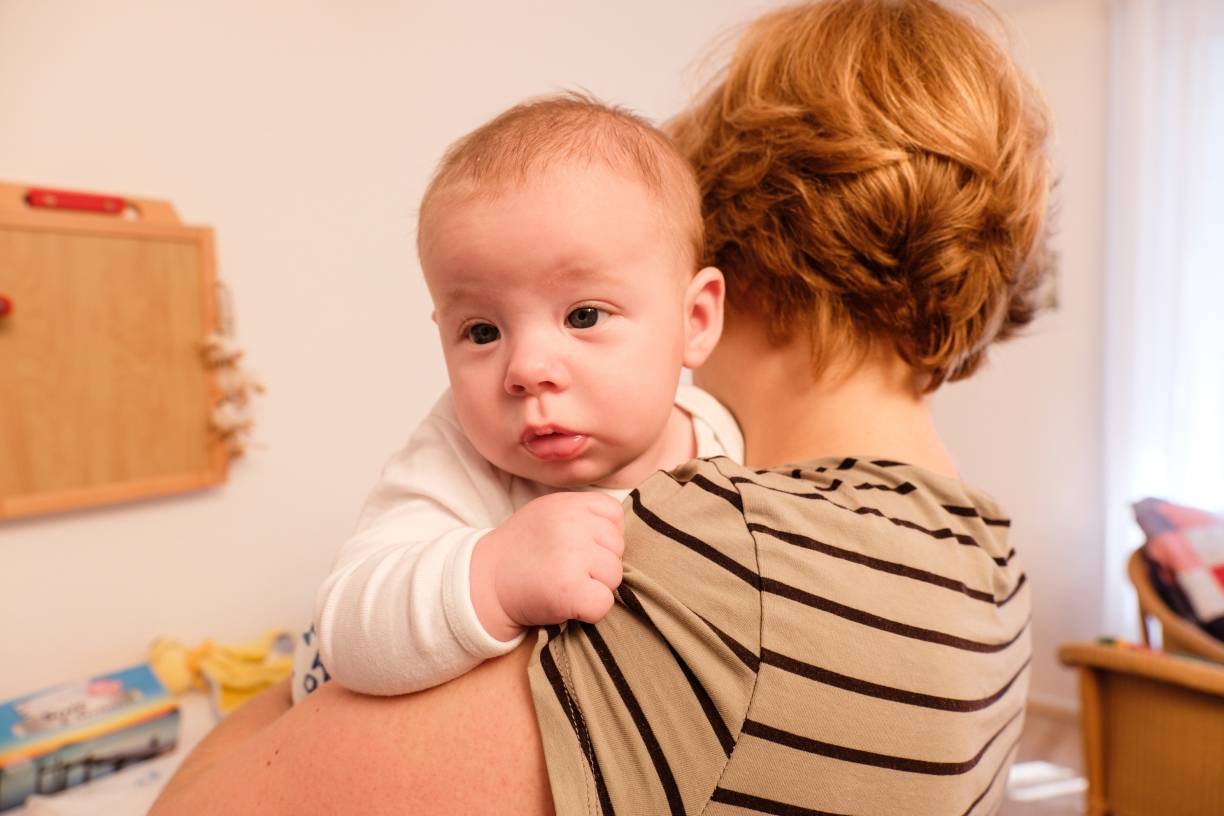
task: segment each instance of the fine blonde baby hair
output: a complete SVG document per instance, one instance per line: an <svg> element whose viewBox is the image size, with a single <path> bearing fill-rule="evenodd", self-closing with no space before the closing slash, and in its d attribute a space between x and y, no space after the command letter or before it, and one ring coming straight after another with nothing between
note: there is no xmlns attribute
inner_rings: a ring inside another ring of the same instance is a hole
<svg viewBox="0 0 1224 816"><path fill-rule="evenodd" d="M453 143L446 152L424 194L420 208L418 248L427 240L431 214L441 202L473 196L493 197L551 168L596 163L638 179L657 200L661 214L673 226L678 246L694 265L703 253L703 226L700 211L700 197L692 168L667 137L643 117L583 93L571 92L530 100L510 108Z"/></svg>

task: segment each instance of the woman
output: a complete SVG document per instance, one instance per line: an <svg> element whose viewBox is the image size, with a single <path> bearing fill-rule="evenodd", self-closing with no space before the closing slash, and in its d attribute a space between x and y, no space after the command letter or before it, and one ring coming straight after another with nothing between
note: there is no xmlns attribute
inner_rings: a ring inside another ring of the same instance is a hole
<svg viewBox="0 0 1224 816"><path fill-rule="evenodd" d="M723 79L674 123L674 133L695 166L703 189L710 258L729 280L729 318L722 342L696 379L732 409L746 435L748 468L715 459L651 478L627 503L625 575L617 606L601 624L552 629L527 646L447 685L395 700L364 698L330 686L264 728L279 703L268 698L229 725L231 735L250 728L246 740L219 739L199 751L159 801L159 812L714 813L986 813L995 811L1020 731L1028 676L1028 589L1007 537L1008 522L991 500L962 484L931 420L929 396L942 382L972 375L990 346L1029 322L1045 267L1046 159L1044 110L1004 54L964 18L926 0L830 0L767 14L748 29Z"/></svg>

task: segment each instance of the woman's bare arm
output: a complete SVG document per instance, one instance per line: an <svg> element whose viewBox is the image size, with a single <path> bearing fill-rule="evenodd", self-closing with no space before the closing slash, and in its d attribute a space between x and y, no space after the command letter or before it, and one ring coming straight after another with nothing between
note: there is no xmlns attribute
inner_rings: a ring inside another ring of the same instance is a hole
<svg viewBox="0 0 1224 816"><path fill-rule="evenodd" d="M292 706L289 680L287 679L258 694L224 719L200 741L180 766L161 794L161 798L172 796L215 761L225 756L248 739L269 725Z"/></svg>
<svg viewBox="0 0 1224 816"><path fill-rule="evenodd" d="M442 686L404 697L386 698L356 695L330 683L255 733L223 742L224 756L217 753L174 778L151 812L152 816L234 813L359 814L553 814L543 751L526 673L533 645L526 641L518 649Z"/></svg>

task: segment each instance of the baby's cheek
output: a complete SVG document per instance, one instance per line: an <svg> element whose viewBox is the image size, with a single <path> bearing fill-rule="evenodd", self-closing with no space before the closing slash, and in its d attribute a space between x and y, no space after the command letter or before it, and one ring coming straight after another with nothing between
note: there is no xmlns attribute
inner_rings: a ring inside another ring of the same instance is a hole
<svg viewBox="0 0 1224 816"><path fill-rule="evenodd" d="M512 447L509 435L502 426L501 421L503 414L498 405L496 400L478 391L474 393L464 388L458 383L453 383L452 390L457 417L464 434L481 456L504 469L504 462L508 449Z"/></svg>

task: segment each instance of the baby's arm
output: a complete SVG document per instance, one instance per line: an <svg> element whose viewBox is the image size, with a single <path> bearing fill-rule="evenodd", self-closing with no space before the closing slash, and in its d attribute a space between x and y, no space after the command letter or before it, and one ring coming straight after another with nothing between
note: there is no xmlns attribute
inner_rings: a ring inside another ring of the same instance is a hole
<svg viewBox="0 0 1224 816"><path fill-rule="evenodd" d="M347 688L370 694L400 694L431 687L470 670L482 660L511 650L516 641L502 642L485 632L472 607L469 580L471 555L476 542L512 511L504 478L472 449L455 421L446 396L390 461L365 505L354 534L342 547L316 598L315 619L321 659L329 674Z"/></svg>
<svg viewBox="0 0 1224 816"><path fill-rule="evenodd" d="M611 591L619 582L622 514L617 502L597 492L554 494L529 502L512 514L507 478L477 455L459 429L445 397L400 453L391 460L362 514L356 534L345 543L316 600L316 625L322 662L331 676L347 688L370 694L400 694L431 687L469 671L484 660L513 649L525 625L559 622L574 617L598 621L612 604Z"/></svg>

